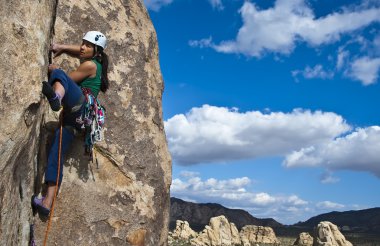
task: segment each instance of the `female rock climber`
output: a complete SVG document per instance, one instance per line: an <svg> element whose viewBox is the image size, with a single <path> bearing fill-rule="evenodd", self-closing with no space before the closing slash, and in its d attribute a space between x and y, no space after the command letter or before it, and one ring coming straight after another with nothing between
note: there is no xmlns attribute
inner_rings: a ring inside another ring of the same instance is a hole
<svg viewBox="0 0 380 246"><path fill-rule="evenodd" d="M105 35L97 31L92 31L85 33L81 46L71 45L53 44L50 48L56 57L63 53L79 58L81 62L79 67L75 70L68 74L51 63L48 68L50 75L48 82L43 82L42 89L42 93L46 96L53 111L59 111L62 105L64 109L63 117L62 144L61 154L63 157L74 138L73 129L80 130L81 126L76 119L81 116L85 102L85 97L81 91L91 92L94 97L97 97L99 91L106 92L109 86L107 74L108 66L108 57L104 52L107 41ZM55 131L55 138L49 153L47 167L45 173L45 182L47 185L46 197L38 198L35 194L32 198L32 206L41 214L45 216L49 215L55 192L58 169L58 155L60 128ZM59 183L60 186L62 180L63 158L61 158Z"/></svg>

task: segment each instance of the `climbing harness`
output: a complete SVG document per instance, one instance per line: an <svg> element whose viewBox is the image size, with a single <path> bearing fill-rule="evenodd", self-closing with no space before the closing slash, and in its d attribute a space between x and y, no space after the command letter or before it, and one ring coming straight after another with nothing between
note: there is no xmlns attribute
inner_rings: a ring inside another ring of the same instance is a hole
<svg viewBox="0 0 380 246"><path fill-rule="evenodd" d="M48 225L45 233L45 237L43 245L46 246L47 241L48 237L48 234L50 230L51 222L54 212L54 207L57 194L58 190L59 181L60 173L61 158L62 140L63 120L63 110L64 112L63 108L60 114L60 129L59 140L58 159L58 167L57 174L56 183L53 200L52 203L49 216Z"/></svg>
<svg viewBox="0 0 380 246"><path fill-rule="evenodd" d="M89 154L91 162L93 159L93 149L94 143L103 140L103 128L105 121L105 109L100 103L96 97L94 96L89 88L82 88L82 91L85 96L85 103L83 111L80 117L76 118L76 122L80 124L85 131L85 152Z"/></svg>

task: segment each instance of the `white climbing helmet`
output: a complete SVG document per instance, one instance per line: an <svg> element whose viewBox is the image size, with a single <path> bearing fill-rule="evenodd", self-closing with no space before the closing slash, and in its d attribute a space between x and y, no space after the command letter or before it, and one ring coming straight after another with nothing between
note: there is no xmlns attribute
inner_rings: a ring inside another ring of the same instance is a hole
<svg viewBox="0 0 380 246"><path fill-rule="evenodd" d="M105 49L107 42L105 35L98 31L89 31L84 35L83 40L84 40L88 41Z"/></svg>

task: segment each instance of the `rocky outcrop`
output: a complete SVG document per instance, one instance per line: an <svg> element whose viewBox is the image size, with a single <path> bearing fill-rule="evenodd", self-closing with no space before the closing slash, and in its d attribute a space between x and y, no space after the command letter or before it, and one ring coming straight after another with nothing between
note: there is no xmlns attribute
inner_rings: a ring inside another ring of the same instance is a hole
<svg viewBox="0 0 380 246"><path fill-rule="evenodd" d="M352 244L348 241L345 238L341 233L336 225L332 224L333 223L326 221L324 221L319 223L315 230L315 235L314 246L352 246Z"/></svg>
<svg viewBox="0 0 380 246"><path fill-rule="evenodd" d="M42 171L46 162L46 150L49 139L51 121L57 119L49 111L45 100L41 98L41 81L47 79L48 49L52 37L56 43L80 43L83 33L89 30L101 30L109 39L106 51L110 58L110 88L107 94L98 96L107 109L106 120L105 141L96 146L96 162L90 163L87 156L83 156L82 139L76 139L66 158L63 181L57 201L53 220L49 235L48 245L93 245L167 245L169 215L169 189L171 181L171 162L166 143L163 125L161 104L163 85L158 59L158 47L155 32L146 10L139 0L120 1L116 0L60 1L56 9L54 1L27 1L22 2L12 1L2 1L0 10L2 23L0 48L1 52L0 66L1 82L0 112L2 116L0 127L0 245L27 245L30 223L35 223L37 245L42 245L46 224L38 217L31 217L30 198L34 192L40 192L42 182ZM63 55L53 61L66 70L71 70L79 62Z"/></svg>
<svg viewBox="0 0 380 246"><path fill-rule="evenodd" d="M246 211L239 209L230 209L223 206L219 204L213 203L196 203L184 201L180 199L172 197L171 199L170 216L170 227L172 231L175 227L176 220L188 221L190 225L193 229L197 231L201 231L209 222L212 217L223 215L231 222L233 222L239 230L245 225L249 225L268 226L273 228L278 227L284 226L271 218L267 219L262 219L254 217Z"/></svg>
<svg viewBox="0 0 380 246"><path fill-rule="evenodd" d="M186 221L177 221L176 229L171 233L169 239L170 245L185 244L189 243L194 246L239 246L243 245L246 246L257 245L258 243L271 244L279 244L279 243L272 228L259 226L249 225L243 227L240 233L234 223L230 223L225 216L211 217L209 224L198 235L191 229Z"/></svg>
<svg viewBox="0 0 380 246"><path fill-rule="evenodd" d="M24 1L0 1L0 113L1 117L0 130L0 245L27 245L29 236L29 228L31 217L30 200L33 190L35 179L35 166L37 162L37 155L39 148L39 138L44 107L40 97L41 85L41 80L46 77L47 65L48 44L50 43L51 29L54 23L54 13L55 5L54 1L46 0L37 1L31 0Z"/></svg>
<svg viewBox="0 0 380 246"><path fill-rule="evenodd" d="M199 246L203 245L208 246L226 246L239 245L241 242L238 231L236 227L233 223L229 223L225 216L217 216L219 217L214 217L210 219L209 225L205 227L205 228L196 238L191 240L191 245L195 246Z"/></svg>
<svg viewBox="0 0 380 246"><path fill-rule="evenodd" d="M240 236L242 244L245 246L255 245L256 243L277 244L279 243L274 232L272 228L268 227L249 225L247 225L242 228L240 232Z"/></svg>
<svg viewBox="0 0 380 246"><path fill-rule="evenodd" d="M301 233L300 233L298 237L294 243L293 245L298 246L313 246L313 238L309 233L303 232Z"/></svg>
<svg viewBox="0 0 380 246"><path fill-rule="evenodd" d="M171 237L174 239L182 239L187 240L193 238L195 238L198 234L190 228L189 223L186 221L177 220L176 222L176 226L175 230L171 233Z"/></svg>

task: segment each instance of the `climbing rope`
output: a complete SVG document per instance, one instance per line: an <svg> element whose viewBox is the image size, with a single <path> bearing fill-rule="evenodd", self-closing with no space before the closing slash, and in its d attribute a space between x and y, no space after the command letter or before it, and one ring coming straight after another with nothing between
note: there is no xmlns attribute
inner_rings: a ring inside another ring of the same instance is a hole
<svg viewBox="0 0 380 246"><path fill-rule="evenodd" d="M49 217L47 228L45 233L45 237L43 245L46 246L47 241L49 232L51 226L51 222L54 212L54 207L57 194L58 190L59 180L60 174L61 156L62 140L63 120L63 110L62 108L60 115L60 129L59 140L58 159L58 166L56 182L55 190L51 208L50 212Z"/></svg>

